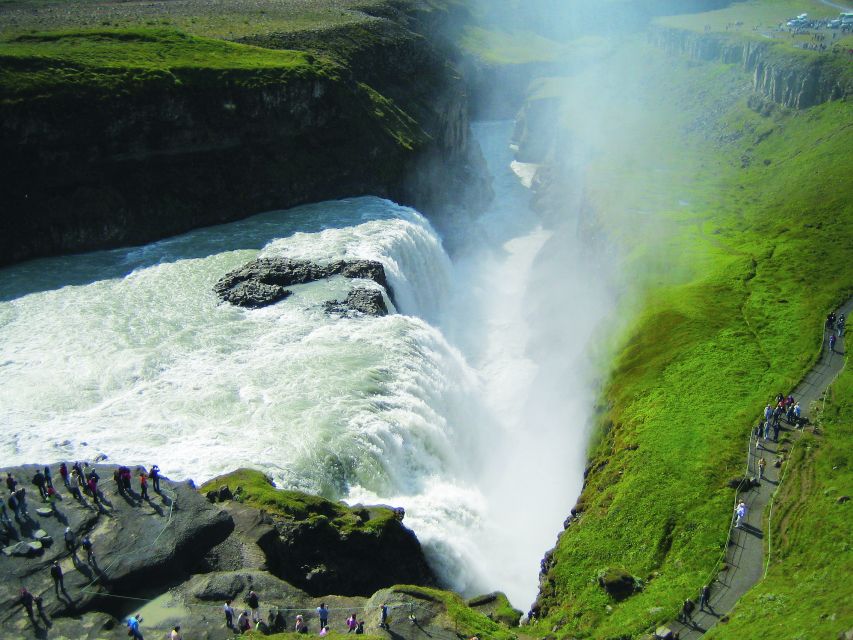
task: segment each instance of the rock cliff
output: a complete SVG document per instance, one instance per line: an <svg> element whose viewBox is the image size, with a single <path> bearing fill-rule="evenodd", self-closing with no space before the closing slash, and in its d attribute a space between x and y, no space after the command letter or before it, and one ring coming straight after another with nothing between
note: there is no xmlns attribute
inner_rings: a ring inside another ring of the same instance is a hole
<svg viewBox="0 0 853 640"><path fill-rule="evenodd" d="M120 91L79 90L53 95L33 95L19 100L0 87L0 197L5 203L0 218L0 265L39 256L142 243L195 228L311 201L367 194L389 197L437 216L463 206L479 207L490 195L478 149L470 141L465 88L437 38L432 40L417 29L438 29L439 18L419 22L413 1L372 21L254 43L273 48L294 47L319 52L316 68L273 82L251 69L216 73L186 72L142 79ZM324 48L312 45L312 38L327 43Z"/></svg>
<svg viewBox="0 0 853 640"><path fill-rule="evenodd" d="M793 53L784 51L780 43L719 33L700 33L677 29L659 27L650 31L651 41L669 52L686 56L698 60L739 65L752 76L754 91L779 104L790 108L801 109L832 100L843 99L853 94L853 82L844 70L844 63L831 54L807 51Z"/></svg>

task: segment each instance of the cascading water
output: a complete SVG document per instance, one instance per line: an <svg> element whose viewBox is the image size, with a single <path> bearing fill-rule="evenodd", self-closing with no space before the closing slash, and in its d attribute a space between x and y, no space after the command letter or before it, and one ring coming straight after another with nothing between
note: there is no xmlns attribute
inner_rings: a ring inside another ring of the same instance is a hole
<svg viewBox="0 0 853 640"><path fill-rule="evenodd" d="M534 388L540 384L543 364L527 354L532 330L528 293L539 255L550 237L525 205L526 192L508 170L508 123L479 125L477 133L496 176L496 202L491 211L458 232L460 252L452 265L427 220L412 210L375 197L320 203L202 230L142 247L30 262L0 271L0 451L3 464L91 459L101 452L116 461L158 464L168 476L202 480L244 465L264 469L282 485L351 501L377 501L403 506L437 571L450 586L466 592L503 588L520 607L534 599L539 557L551 544L577 488L578 468L566 469L558 457L583 450L582 428L560 432L564 415L529 423ZM367 258L383 262L400 312L382 318L329 316L321 303L342 298L353 283L341 277L294 287L294 296L269 308L247 311L219 303L211 288L219 277L260 254L312 259ZM528 441L549 437L543 456L531 459ZM562 468L530 482L544 460Z"/></svg>

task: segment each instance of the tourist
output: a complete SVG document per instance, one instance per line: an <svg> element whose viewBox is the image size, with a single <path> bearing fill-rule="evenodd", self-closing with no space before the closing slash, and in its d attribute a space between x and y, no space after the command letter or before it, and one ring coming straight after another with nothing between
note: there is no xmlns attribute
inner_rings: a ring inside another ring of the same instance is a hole
<svg viewBox="0 0 853 640"><path fill-rule="evenodd" d="M49 486L46 490L47 496L47 501L50 508L53 513L56 514L58 513L56 503L58 500L58 495L55 488L53 486Z"/></svg>
<svg viewBox="0 0 853 640"><path fill-rule="evenodd" d="M355 633L361 635L359 634L364 634L364 621L362 620L357 623L357 627Z"/></svg>
<svg viewBox="0 0 853 640"><path fill-rule="evenodd" d="M141 500L149 500L148 489L148 477L143 471L140 475L140 482Z"/></svg>
<svg viewBox="0 0 853 640"><path fill-rule="evenodd" d="M758 478L760 482L763 478L764 472L765 471L766 461L763 456L759 458L757 465L758 469Z"/></svg>
<svg viewBox="0 0 853 640"><path fill-rule="evenodd" d="M170 637L169 635L170 640L182 640L182 636L180 632L181 627L178 625L173 628L173 629L170 633Z"/></svg>
<svg viewBox="0 0 853 640"><path fill-rule="evenodd" d="M297 633L301 633L302 629L306 627L302 614L298 614L295 619L295 623L294 630Z"/></svg>
<svg viewBox="0 0 853 640"><path fill-rule="evenodd" d="M27 517L28 515L26 501L25 488L20 486L15 493L18 503L19 507L19 511L22 516Z"/></svg>
<svg viewBox="0 0 853 640"><path fill-rule="evenodd" d="M59 472L65 486L69 488L69 473L67 465L64 461L60 465Z"/></svg>
<svg viewBox="0 0 853 640"><path fill-rule="evenodd" d="M52 480L52 475L49 466L46 465L44 468L43 473L45 480L46 487L53 487Z"/></svg>
<svg viewBox="0 0 853 640"><path fill-rule="evenodd" d="M130 617L127 622L128 634L136 640L144 640L143 636L140 630L140 624L142 621L142 617L137 614Z"/></svg>
<svg viewBox="0 0 853 640"><path fill-rule="evenodd" d="M50 571L51 578L53 579L56 595L59 596L60 590L65 592L63 571L62 570L58 560L54 560L51 566Z"/></svg>
<svg viewBox="0 0 853 640"><path fill-rule="evenodd" d="M285 618L281 610L276 609L275 616L273 622L271 626L277 634L285 631L287 626Z"/></svg>
<svg viewBox="0 0 853 640"><path fill-rule="evenodd" d="M347 627L348 629L347 634L355 631L358 625L355 613L352 613L350 617L346 621Z"/></svg>
<svg viewBox="0 0 853 640"><path fill-rule="evenodd" d="M26 587L22 587L20 591L20 595L19 600L20 604L24 607L30 620L35 624L35 620L33 610L34 597L28 590Z"/></svg>
<svg viewBox="0 0 853 640"><path fill-rule="evenodd" d="M44 609L43 597L36 595L33 598L33 599L37 609L39 617L44 621L46 625L50 626L50 622L48 617Z"/></svg>
<svg viewBox="0 0 853 640"><path fill-rule="evenodd" d="M87 563L91 564L95 564L95 555L93 549L93 544L88 536L84 536L81 541L81 547L85 550L86 554Z"/></svg>
<svg viewBox="0 0 853 640"><path fill-rule="evenodd" d="M124 482L122 477L120 468L116 468L113 474L113 478L116 484L117 492L118 490L119 495L124 495Z"/></svg>
<svg viewBox="0 0 853 640"><path fill-rule="evenodd" d="M736 520L735 524L735 528L740 528L741 524L745 518L747 513L747 507L744 501L742 499L738 504L735 509Z"/></svg>
<svg viewBox="0 0 853 640"><path fill-rule="evenodd" d="M20 522L20 505L16 495L13 491L7 500L7 504L14 514L15 520Z"/></svg>
<svg viewBox="0 0 853 640"><path fill-rule="evenodd" d="M246 598L246 601L252 612L251 617L253 622L261 621L261 617L259 607L259 597L254 590L250 589L249 593Z"/></svg>
<svg viewBox="0 0 853 640"><path fill-rule="evenodd" d="M152 465L150 473L150 479L151 479L154 491L159 494L160 492L160 486L159 482L160 478L160 468L156 465Z"/></svg>
<svg viewBox="0 0 853 640"><path fill-rule="evenodd" d="M233 629L233 619L234 611L231 605L232 600L228 599L225 603L223 607L223 611L225 615L226 625L229 629Z"/></svg>
<svg viewBox="0 0 853 640"><path fill-rule="evenodd" d="M779 434L781 426L779 421L774 421L773 428L774 438L774 442L778 442L779 438Z"/></svg>
<svg viewBox="0 0 853 640"><path fill-rule="evenodd" d="M841 337L844 335L845 324L846 322L844 314L839 314L837 322L837 326L838 336Z"/></svg>
<svg viewBox="0 0 853 640"><path fill-rule="evenodd" d="M829 338L829 343L830 351L834 353L835 352L835 348L836 338L835 334L831 334Z"/></svg>
<svg viewBox="0 0 853 640"><path fill-rule="evenodd" d="M95 504L100 505L98 494L97 479L94 474L90 476L87 482L87 486Z"/></svg>
<svg viewBox="0 0 853 640"><path fill-rule="evenodd" d="M327 626L323 626L320 631L319 634L320 637L324 637L329 634L329 629Z"/></svg>
<svg viewBox="0 0 853 640"><path fill-rule="evenodd" d="M327 626L328 622L328 610L325 606L325 603L321 603L319 607L317 607L317 612L319 619L319 625L321 629Z"/></svg>
<svg viewBox="0 0 853 640"><path fill-rule="evenodd" d="M5 523L8 527L12 527L13 525L8 515L6 503L5 501L0 500L0 523Z"/></svg>
<svg viewBox="0 0 853 640"><path fill-rule="evenodd" d="M700 592L700 611L704 610L707 607L710 611L710 596L711 590L710 585L704 585Z"/></svg>
<svg viewBox="0 0 853 640"><path fill-rule="evenodd" d="M7 476L5 480L7 487L10 492L14 492L16 489L17 482L13 476L11 472L7 472Z"/></svg>
<svg viewBox="0 0 853 640"><path fill-rule="evenodd" d="M388 606L386 602L381 605L381 614L380 612L381 619L380 624L380 628L387 629L389 624L387 623L388 617Z"/></svg>
<svg viewBox="0 0 853 640"><path fill-rule="evenodd" d="M237 622L237 629L241 634L246 632L250 630L251 624L249 618L249 612L244 610L240 615Z"/></svg>
<svg viewBox="0 0 853 640"><path fill-rule="evenodd" d="M74 531L68 526L65 530L64 535L64 539L66 548L72 556L76 554L76 537Z"/></svg>
<svg viewBox="0 0 853 640"><path fill-rule="evenodd" d="M801 408L799 402L797 402L794 407L794 414L797 425L798 426L800 426L801 422L800 423L801 413Z"/></svg>
<svg viewBox="0 0 853 640"><path fill-rule="evenodd" d="M693 612L695 608L695 605L693 601L687 598L682 605L682 609L679 615L680 620L685 623L689 623Z"/></svg>

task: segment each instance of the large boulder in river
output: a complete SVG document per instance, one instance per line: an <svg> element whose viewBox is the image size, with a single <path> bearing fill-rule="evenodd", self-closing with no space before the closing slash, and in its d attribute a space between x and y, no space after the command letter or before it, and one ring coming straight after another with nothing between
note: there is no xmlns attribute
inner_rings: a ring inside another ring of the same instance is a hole
<svg viewBox="0 0 853 640"><path fill-rule="evenodd" d="M370 289L362 287L355 287L350 291L345 300L341 301L326 302L326 311L329 313L340 313L345 314L353 311L372 316L384 316L388 314L388 310L381 291L376 289Z"/></svg>
<svg viewBox="0 0 853 640"><path fill-rule="evenodd" d="M255 525L245 527L244 537L251 535L255 544L264 551L268 571L311 595L337 594L343 596L367 596L379 589L396 584L430 585L435 583L435 578L427 563L415 534L401 523L401 511L382 506L350 506L299 492L276 489L269 479L259 472L244 469L212 480L200 490L227 485L243 507L253 507L264 512ZM234 513L238 521L244 521L248 515Z"/></svg>
<svg viewBox="0 0 853 640"><path fill-rule="evenodd" d="M222 277L214 286L214 290L223 301L243 307L260 307L275 303L291 294L285 287L308 283L338 275L353 279L357 278L370 279L382 286L391 298L392 292L388 284L383 265L377 261L367 260L338 260L323 264L305 260L278 257L256 259Z"/></svg>

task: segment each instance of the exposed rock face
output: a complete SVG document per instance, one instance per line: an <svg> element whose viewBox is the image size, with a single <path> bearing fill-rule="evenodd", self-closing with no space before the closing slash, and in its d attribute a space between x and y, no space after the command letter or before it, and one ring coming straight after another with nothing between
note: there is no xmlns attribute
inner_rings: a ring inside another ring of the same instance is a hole
<svg viewBox="0 0 853 640"><path fill-rule="evenodd" d="M380 290L357 287L350 291L345 300L326 303L326 310L330 313L346 313L354 311L373 316L384 316L388 314L388 310Z"/></svg>
<svg viewBox="0 0 853 640"><path fill-rule="evenodd" d="M801 109L832 100L843 99L853 94L853 83L839 70L840 66L834 63L828 54L799 59L779 55L772 42L760 42L747 38L714 33L702 34L683 30L659 28L652 31L652 41L668 51L684 55L698 60L738 64L753 77L753 87L756 92L781 105L792 108Z"/></svg>
<svg viewBox="0 0 853 640"><path fill-rule="evenodd" d="M234 271L227 274L216 283L214 290L223 301L239 306L253 308L266 306L282 300L291 294L285 287L300 284L304 284L336 275L341 275L348 278L360 278L369 279L379 284L392 296L383 265L377 261L365 260L337 260L324 265L305 260L298 260L287 258L262 258L253 261ZM352 309L361 304L370 309L372 296L362 295L351 295L347 299L348 304L352 296ZM356 291L370 291L365 289L356 289Z"/></svg>
<svg viewBox="0 0 853 640"><path fill-rule="evenodd" d="M448 62L447 52L434 45L441 40L423 36L442 26L418 19L415 3L388 3L382 17L363 23L284 38L245 42L272 47L312 49L311 39L328 44L328 51L343 63L339 73L321 73L257 86L250 72L189 89L180 82L159 81L121 93L92 96L65 95L0 104L0 201L0 265L34 257L142 243L196 228L308 202L349 196L374 195L410 204L431 215L484 206L491 194L482 157L469 136L468 104L463 82ZM427 14L451 16L437 10Z"/></svg>
<svg viewBox="0 0 853 640"><path fill-rule="evenodd" d="M206 560L211 570L226 570L232 567L230 558L235 555L258 559L257 548L263 553L256 567L266 569L283 580L312 595L368 596L376 590L396 584L433 585L435 581L415 534L402 524L403 511L383 506L349 506L318 497L275 488L270 479L253 470L240 470L212 480L204 487L221 494L220 486L228 486L236 500L223 503L225 508L232 516L237 528L229 541L237 540L242 547L238 553L224 545L214 550ZM261 512L250 505L264 505Z"/></svg>

